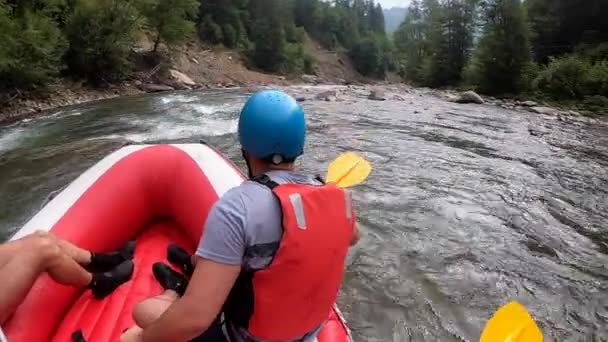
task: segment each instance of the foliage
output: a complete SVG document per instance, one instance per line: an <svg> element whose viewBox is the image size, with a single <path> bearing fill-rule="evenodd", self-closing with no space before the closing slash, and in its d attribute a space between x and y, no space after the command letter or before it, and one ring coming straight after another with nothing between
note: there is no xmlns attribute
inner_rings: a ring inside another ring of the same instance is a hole
<svg viewBox="0 0 608 342"><path fill-rule="evenodd" d="M194 22L190 19L194 19L200 3L196 0L137 0L139 11L143 14L150 29L154 31L156 36L154 42L153 52L156 52L162 40L168 45L178 44L188 38L190 34L194 32Z"/></svg>
<svg viewBox="0 0 608 342"><path fill-rule="evenodd" d="M87 78L92 81L115 81L124 78L128 73L131 66L128 59L130 51L135 41L135 36L138 26L138 16L135 8L128 2L117 0L80 0L66 24L65 33L69 43L69 47L65 56L65 60L69 69L73 75Z"/></svg>
<svg viewBox="0 0 608 342"><path fill-rule="evenodd" d="M534 82L535 88L555 99L582 99L586 96L600 95L604 96L608 96L608 61L603 61L593 64L588 60L576 55L569 55L559 58L551 58L550 62L539 74Z"/></svg>
<svg viewBox="0 0 608 342"><path fill-rule="evenodd" d="M66 46L65 41L58 27L54 22L39 11L24 10L21 17L13 17L11 9L5 2L0 2L0 39L2 43L0 50L0 87L6 89L15 87L26 88L44 83L57 74L61 66L61 58Z"/></svg>
<svg viewBox="0 0 608 342"><path fill-rule="evenodd" d="M460 83L462 72L468 60L473 41L473 27L477 0L447 0L443 1L431 0L418 1L414 0L410 6L407 16L394 35L395 45L398 51L397 56L402 66L401 75L421 84L435 86L452 85Z"/></svg>
<svg viewBox="0 0 608 342"><path fill-rule="evenodd" d="M348 53L358 71L369 77L384 78L388 70L397 71L406 80L429 86L458 86L464 84L481 92L496 94L529 94L560 101L577 101L590 108L603 108L608 97L608 24L608 0L412 0L405 18L390 40L385 33L383 9L375 0L6 0L0 0L0 89L26 88L47 84L58 74L110 82L124 79L131 71L130 57L137 37L144 27L153 35L155 52L161 44L171 47L184 41L195 31L201 40L243 51L252 66L271 72L314 73L315 59L305 51L310 37L329 49Z"/></svg>
<svg viewBox="0 0 608 342"><path fill-rule="evenodd" d="M556 57L574 52L580 44L595 45L608 41L608 22L604 19L608 17L608 2L604 0L526 0L526 6L529 14L531 26L534 33L532 43L535 58L538 62L546 64L551 56Z"/></svg>
<svg viewBox="0 0 608 342"><path fill-rule="evenodd" d="M396 64L392 57L392 47L384 31L384 18L382 7L371 0L339 0L334 3L317 0L293 0L289 1L271 0L207 0L201 2L198 27L200 38L213 44L222 44L229 47L244 47L252 64L264 70L271 71L301 72L314 70L313 58L304 54L302 45L307 34L331 50L345 49L358 58L354 61L357 69L371 76L382 77L388 67L396 68ZM364 60L363 56L371 56L372 60Z"/></svg>
<svg viewBox="0 0 608 342"><path fill-rule="evenodd" d="M496 0L487 4L484 10L484 26L483 33L476 52L476 58L480 91L487 93L517 93L523 90L527 89L525 72L531 62L531 55L529 33L524 9L520 0Z"/></svg>

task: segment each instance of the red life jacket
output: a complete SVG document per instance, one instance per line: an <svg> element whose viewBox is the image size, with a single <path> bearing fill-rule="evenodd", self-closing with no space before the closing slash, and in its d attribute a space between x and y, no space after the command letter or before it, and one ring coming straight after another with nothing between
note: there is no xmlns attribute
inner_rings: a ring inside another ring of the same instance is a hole
<svg viewBox="0 0 608 342"><path fill-rule="evenodd" d="M225 306L226 319L233 324L246 328L251 335L260 339L272 341L289 341L300 337L313 330L326 320L335 301L342 281L346 256L353 238L355 217L350 197L345 191L333 185L276 184L264 175L259 182L269 187L281 203L283 235L273 259L269 266L262 270L242 273Z"/></svg>

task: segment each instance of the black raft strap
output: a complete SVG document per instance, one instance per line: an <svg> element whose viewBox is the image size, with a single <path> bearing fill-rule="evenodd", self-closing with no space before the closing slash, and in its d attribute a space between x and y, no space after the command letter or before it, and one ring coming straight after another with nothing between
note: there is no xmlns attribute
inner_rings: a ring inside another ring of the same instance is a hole
<svg viewBox="0 0 608 342"><path fill-rule="evenodd" d="M273 181L270 177L265 174L263 174L263 175L255 177L252 180L265 186L272 190L278 186L280 185L278 183Z"/></svg>

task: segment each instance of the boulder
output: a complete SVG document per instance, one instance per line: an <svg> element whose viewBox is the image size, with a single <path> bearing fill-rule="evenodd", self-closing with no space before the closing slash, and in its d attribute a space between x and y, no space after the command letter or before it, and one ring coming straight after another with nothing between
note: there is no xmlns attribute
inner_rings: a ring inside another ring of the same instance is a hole
<svg viewBox="0 0 608 342"><path fill-rule="evenodd" d="M569 113L568 114L571 116L581 116L581 113L576 111L571 110L567 112Z"/></svg>
<svg viewBox="0 0 608 342"><path fill-rule="evenodd" d="M378 101L382 101L386 100L384 92L380 90L372 90L369 95L368 98L368 99Z"/></svg>
<svg viewBox="0 0 608 342"><path fill-rule="evenodd" d="M539 106L535 106L530 108L531 111L536 113L548 115L553 115L558 114L558 111L556 109L548 107Z"/></svg>
<svg viewBox="0 0 608 342"><path fill-rule="evenodd" d="M481 104L485 103L481 96L476 93L473 91L468 91L461 93L459 97L452 102L461 103L471 103Z"/></svg>
<svg viewBox="0 0 608 342"><path fill-rule="evenodd" d="M304 82L309 83L316 83L318 79L317 78L316 76L312 75L305 75L307 74L303 75L302 74L301 78Z"/></svg>
<svg viewBox="0 0 608 342"><path fill-rule="evenodd" d="M173 69L169 70L171 76L175 81L184 85L189 86L191 87L196 85L196 82L190 78L190 77L185 74Z"/></svg>
<svg viewBox="0 0 608 342"><path fill-rule="evenodd" d="M456 102L458 101L460 97L456 95L450 94L446 94L445 97L445 99L451 102Z"/></svg>
<svg viewBox="0 0 608 342"><path fill-rule="evenodd" d="M526 107L533 107L538 106L538 103L534 101L529 101L531 100L527 101L520 102L520 105Z"/></svg>
<svg viewBox="0 0 608 342"><path fill-rule="evenodd" d="M318 100L329 101L334 101L337 99L337 95L336 91L332 90L328 90L330 91L327 91L317 94L315 98Z"/></svg>

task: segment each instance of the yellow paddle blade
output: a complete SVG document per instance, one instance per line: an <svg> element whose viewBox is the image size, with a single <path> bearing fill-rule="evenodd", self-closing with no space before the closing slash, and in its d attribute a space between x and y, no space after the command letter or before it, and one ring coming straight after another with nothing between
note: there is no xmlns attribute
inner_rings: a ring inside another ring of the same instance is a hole
<svg viewBox="0 0 608 342"><path fill-rule="evenodd" d="M372 169L371 165L367 160L353 152L345 152L337 157L336 159L329 164L329 166L326 177L326 182L336 185L343 188L354 186L366 180Z"/></svg>
<svg viewBox="0 0 608 342"><path fill-rule="evenodd" d="M487 323L481 337L480 342L543 342L543 337L542 333L524 306L514 301L512 301L499 309Z"/></svg>

